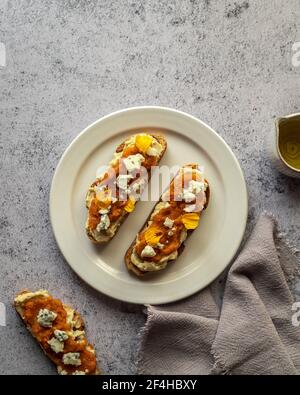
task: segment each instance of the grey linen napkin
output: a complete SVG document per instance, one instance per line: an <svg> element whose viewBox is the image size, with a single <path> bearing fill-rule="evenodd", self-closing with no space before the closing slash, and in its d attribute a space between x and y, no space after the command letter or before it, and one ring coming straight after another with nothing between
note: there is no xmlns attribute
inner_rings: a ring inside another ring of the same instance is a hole
<svg viewBox="0 0 300 395"><path fill-rule="evenodd" d="M277 234L275 221L271 215L262 214L250 238L229 271L226 282L222 304L218 306L213 296L212 286L189 298L169 305L149 306L147 310L148 315L146 324L142 331L138 365L138 374L245 374L249 375L276 374L300 374L300 328L292 325L292 306L294 302L289 285L289 280L296 272L298 263L294 253Z"/></svg>

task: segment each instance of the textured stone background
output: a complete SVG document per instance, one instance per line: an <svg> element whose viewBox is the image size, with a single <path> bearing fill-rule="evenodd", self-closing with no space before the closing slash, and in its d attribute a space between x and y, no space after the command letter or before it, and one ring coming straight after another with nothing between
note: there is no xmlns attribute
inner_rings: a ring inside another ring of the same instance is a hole
<svg viewBox="0 0 300 395"><path fill-rule="evenodd" d="M231 146L241 163L247 180L250 200L248 233L262 209L270 210L278 217L282 228L296 246L300 246L300 212L299 207L300 183L280 175L271 167L264 154L264 136L272 130L275 116L300 111L300 70L291 65L292 43L299 40L300 0L237 0L119 1L75 0L21 1L1 0L0 5L0 41L6 44L8 65L0 70L1 187L0 192L1 211L0 220L1 236L0 247L1 261L0 300L7 305L7 327L0 327L0 373L54 374L55 370L42 354L21 324L10 304L15 293L25 287L45 287L66 301L72 301L88 322L90 336L96 347L106 373L133 373L137 346L137 334L145 319L140 308L112 300L94 291L80 281L64 261L53 238L49 222L48 209L49 188L55 166L66 147L83 128L103 115L125 107L150 104L167 106L186 111L200 118L217 130ZM300 300L300 285L296 294Z"/></svg>

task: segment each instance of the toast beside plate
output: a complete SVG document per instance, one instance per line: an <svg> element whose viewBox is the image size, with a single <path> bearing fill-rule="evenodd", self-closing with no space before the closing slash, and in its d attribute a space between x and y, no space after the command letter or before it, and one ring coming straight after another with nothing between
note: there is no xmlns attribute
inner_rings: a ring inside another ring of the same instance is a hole
<svg viewBox="0 0 300 395"><path fill-rule="evenodd" d="M97 364L94 348L87 340L84 329L84 323L81 317L74 309L58 300L53 298L46 290L41 290L33 292L25 290L18 294L14 300L14 305L16 310L29 331L39 344L44 352L56 366L59 374L64 375L96 375L100 374Z"/></svg>

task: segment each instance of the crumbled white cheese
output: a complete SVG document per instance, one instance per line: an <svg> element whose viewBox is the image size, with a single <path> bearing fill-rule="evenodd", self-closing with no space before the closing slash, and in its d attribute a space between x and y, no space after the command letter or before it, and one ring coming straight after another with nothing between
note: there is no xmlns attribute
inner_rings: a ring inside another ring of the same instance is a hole
<svg viewBox="0 0 300 395"><path fill-rule="evenodd" d="M195 181L196 180L192 180L189 182L188 191L189 191L195 194L197 194L203 191L205 191L206 187L205 186L205 182Z"/></svg>
<svg viewBox="0 0 300 395"><path fill-rule="evenodd" d="M56 353L58 353L63 352L64 346L64 342L59 341L57 338L53 337L47 342L50 346L52 350Z"/></svg>
<svg viewBox="0 0 300 395"><path fill-rule="evenodd" d="M75 353L70 352L63 355L63 362L65 365L69 365L80 366L81 364L80 353L78 352L73 352Z"/></svg>
<svg viewBox="0 0 300 395"><path fill-rule="evenodd" d="M131 179L133 179L133 176L129 175L120 174L117 178L116 183L119 188L126 191L128 187L128 181Z"/></svg>
<svg viewBox="0 0 300 395"><path fill-rule="evenodd" d="M68 372L65 370L60 366L59 367L58 365L57 370L60 375L68 375Z"/></svg>
<svg viewBox="0 0 300 395"><path fill-rule="evenodd" d="M109 206L105 209L101 209L99 210L99 214L104 215L104 214L108 214L111 208L111 206Z"/></svg>
<svg viewBox="0 0 300 395"><path fill-rule="evenodd" d="M37 320L39 324L43 327L47 328L52 327L52 322L56 319L57 315L56 313L47 309L40 309L38 314L37 316Z"/></svg>
<svg viewBox="0 0 300 395"><path fill-rule="evenodd" d="M157 243L156 246L157 248L162 249L163 249L165 245L161 243Z"/></svg>
<svg viewBox="0 0 300 395"><path fill-rule="evenodd" d="M146 153L150 156L155 156L155 157L159 156L162 152L163 148L161 144L160 145L156 139L153 139L151 146L148 149Z"/></svg>
<svg viewBox="0 0 300 395"><path fill-rule="evenodd" d="M196 198L195 194L186 189L183 189L182 195L182 199L186 202L189 202L187 203L194 201Z"/></svg>
<svg viewBox="0 0 300 395"><path fill-rule="evenodd" d="M124 166L125 164L126 169L129 173L139 170L144 159L143 155L139 154L135 154L137 155L131 155L124 159L123 160Z"/></svg>
<svg viewBox="0 0 300 395"><path fill-rule="evenodd" d="M170 236L170 237L174 235L174 233L171 229L169 232L168 230L168 234L167 232L168 236Z"/></svg>
<svg viewBox="0 0 300 395"><path fill-rule="evenodd" d="M73 372L72 375L86 375L85 371L79 371L77 370Z"/></svg>
<svg viewBox="0 0 300 395"><path fill-rule="evenodd" d="M164 226L166 226L166 227L171 229L173 227L174 221L168 217L167 216L164 222Z"/></svg>
<svg viewBox="0 0 300 395"><path fill-rule="evenodd" d="M68 306L65 307L65 308L67 315L67 324L71 326L75 325L74 324L74 320L73 322L74 316L74 310Z"/></svg>
<svg viewBox="0 0 300 395"><path fill-rule="evenodd" d="M112 203L118 202L117 201L118 199L116 197L112 197L111 199Z"/></svg>
<svg viewBox="0 0 300 395"><path fill-rule="evenodd" d="M68 339L69 337L67 333L67 332L60 330L56 330L58 329L54 330L54 335L57 340L61 342L62 342Z"/></svg>
<svg viewBox="0 0 300 395"><path fill-rule="evenodd" d="M100 218L100 221L97 226L96 230L99 232L103 230L107 230L109 228L110 224L110 220L107 214L102 214Z"/></svg>
<svg viewBox="0 0 300 395"><path fill-rule="evenodd" d="M150 257L154 257L156 254L154 250L151 246L147 245L146 245L144 249L142 250L141 255L142 258Z"/></svg>
<svg viewBox="0 0 300 395"><path fill-rule="evenodd" d="M184 211L189 213L194 212L195 212L197 208L195 204L191 204L193 205L189 205L184 208Z"/></svg>

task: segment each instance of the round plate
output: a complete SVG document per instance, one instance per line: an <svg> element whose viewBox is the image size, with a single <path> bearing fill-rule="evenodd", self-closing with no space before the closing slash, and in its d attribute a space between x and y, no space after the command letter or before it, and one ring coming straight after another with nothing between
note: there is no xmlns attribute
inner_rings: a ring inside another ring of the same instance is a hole
<svg viewBox="0 0 300 395"><path fill-rule="evenodd" d="M120 111L104 117L89 126L72 142L63 155L57 167L52 183L50 197L50 217L56 240L66 260L78 275L90 285L99 291L114 298L124 301L143 304L157 304L173 302L188 296L202 289L215 279L228 265L237 251L245 230L248 208L246 184L239 164L231 150L219 135L204 123L189 115L172 109L157 107L138 107ZM195 162L205 167L205 176L210 183L211 197L209 207L202 215L200 225L187 240L184 252L163 271L145 276L141 279L128 272L124 263L124 255L156 203L142 201L138 203L135 210L123 224L115 237L105 246L94 245L86 236L85 227L87 212L85 205L85 197L88 187L95 179L97 168L109 162L117 146L133 131L152 128L162 130L169 146L159 165L172 166Z"/></svg>

